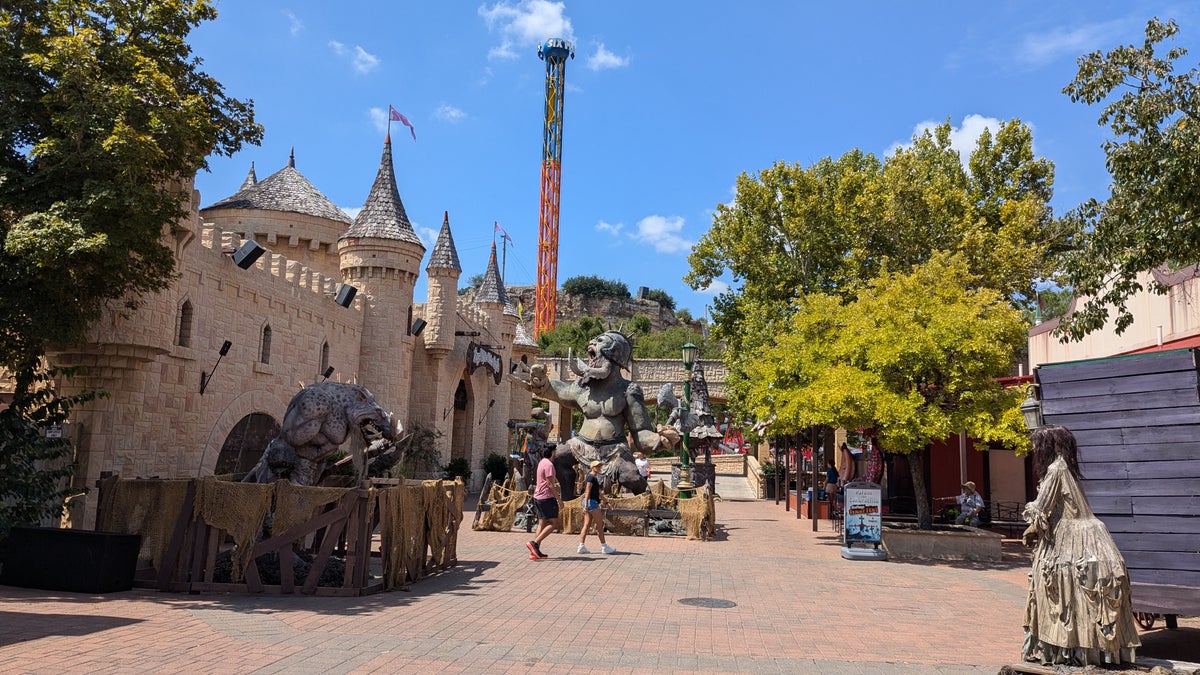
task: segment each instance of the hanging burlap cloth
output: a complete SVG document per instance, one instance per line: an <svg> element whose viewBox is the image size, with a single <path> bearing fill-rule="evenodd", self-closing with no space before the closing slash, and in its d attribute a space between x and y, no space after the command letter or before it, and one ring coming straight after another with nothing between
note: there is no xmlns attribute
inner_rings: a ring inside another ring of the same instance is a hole
<svg viewBox="0 0 1200 675"><path fill-rule="evenodd" d="M463 506L466 495L466 487L461 478L457 476L453 484L442 484L447 493L450 521L448 527L452 528L447 542L442 553L443 560L442 565L448 565L457 562L457 538L459 529L464 518L463 513Z"/></svg>
<svg viewBox="0 0 1200 675"><path fill-rule="evenodd" d="M309 520L323 512L331 504L337 503L351 488L312 487L295 485L289 481L276 481L274 518L271 529L272 536L282 535L295 525Z"/></svg>
<svg viewBox="0 0 1200 675"><path fill-rule="evenodd" d="M430 556L430 564L435 567L439 567L447 560L445 548L455 536L447 537L447 532L457 531L449 495L443 480L427 480L422 482L424 493L425 517L425 536Z"/></svg>
<svg viewBox="0 0 1200 675"><path fill-rule="evenodd" d="M381 520L381 556L385 589L407 589L409 582L419 578L423 570L425 547L425 487L420 483L409 484L403 481L400 485L379 490L378 498Z"/></svg>
<svg viewBox="0 0 1200 675"><path fill-rule="evenodd" d="M275 485L224 481L214 477L206 477L196 481L196 495L192 519L202 518L211 526L225 531L233 538L237 548L233 561L232 579L235 583L241 580L246 565L250 560L251 552L263 525L264 519L270 511Z"/></svg>
<svg viewBox="0 0 1200 675"><path fill-rule="evenodd" d="M188 480L125 480L112 476L101 481L98 531L141 535L141 542L138 556L139 564L148 563L158 571L172 536L178 514L182 508L186 493Z"/></svg>
<svg viewBox="0 0 1200 675"><path fill-rule="evenodd" d="M517 513L527 505L531 495L525 490L513 490L501 484L493 484L489 491L488 500L491 504L490 509L482 513L480 518L472 524L473 529L480 531L508 531L512 529Z"/></svg>

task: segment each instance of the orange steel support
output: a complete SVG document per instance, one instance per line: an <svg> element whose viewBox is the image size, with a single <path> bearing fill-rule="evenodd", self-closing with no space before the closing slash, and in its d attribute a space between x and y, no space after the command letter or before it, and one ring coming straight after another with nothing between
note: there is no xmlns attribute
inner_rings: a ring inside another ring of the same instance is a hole
<svg viewBox="0 0 1200 675"><path fill-rule="evenodd" d="M556 304L558 241L561 177L562 116L565 87L565 61L574 57L573 43L560 39L550 39L539 45L538 54L546 63L545 116L540 192L539 229L535 319L535 336L553 329L556 323Z"/></svg>

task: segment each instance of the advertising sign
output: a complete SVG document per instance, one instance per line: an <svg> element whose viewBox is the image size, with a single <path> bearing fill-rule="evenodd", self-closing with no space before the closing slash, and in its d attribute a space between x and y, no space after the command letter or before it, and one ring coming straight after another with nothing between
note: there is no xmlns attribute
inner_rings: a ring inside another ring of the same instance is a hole
<svg viewBox="0 0 1200 675"><path fill-rule="evenodd" d="M874 544L881 543L882 520L881 515L881 487L877 484L865 482L853 482L844 487L844 519L845 529L844 540L848 547L855 543Z"/></svg>

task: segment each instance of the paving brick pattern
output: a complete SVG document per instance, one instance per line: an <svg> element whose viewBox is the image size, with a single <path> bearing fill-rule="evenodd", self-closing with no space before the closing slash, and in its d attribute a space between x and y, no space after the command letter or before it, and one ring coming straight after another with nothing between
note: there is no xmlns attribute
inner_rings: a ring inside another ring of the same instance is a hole
<svg viewBox="0 0 1200 675"><path fill-rule="evenodd" d="M576 537L556 533L542 545L550 559L530 561L523 533L461 532L458 568L412 585L412 590L357 598L332 598L169 594L143 590L94 597L0 586L0 673L128 672L285 673L457 672L462 673L657 673L682 672L795 673L992 673L1018 659L1028 560L1017 548L1006 552L1004 563L951 565L843 560L826 521L818 531L769 501L726 501L718 504L718 536L703 543L670 537L609 537L618 554L575 555ZM710 598L737 603L727 608L687 606L679 599Z"/></svg>

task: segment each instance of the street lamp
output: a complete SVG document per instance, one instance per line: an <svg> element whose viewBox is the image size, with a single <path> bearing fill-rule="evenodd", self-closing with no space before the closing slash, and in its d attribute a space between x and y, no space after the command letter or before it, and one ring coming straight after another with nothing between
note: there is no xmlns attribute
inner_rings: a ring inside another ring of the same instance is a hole
<svg viewBox="0 0 1200 675"><path fill-rule="evenodd" d="M681 405L684 423L683 428L687 429L686 422L690 405L692 370L697 359L699 350L697 346L689 342L682 346L681 351L683 364L687 373L683 390L683 398ZM679 498L689 498L693 496L693 486L690 480L690 464L689 433L685 430L682 435L681 454L681 468L680 479L677 485Z"/></svg>
<svg viewBox="0 0 1200 675"><path fill-rule="evenodd" d="M1020 410L1024 418L1025 424L1027 428L1031 432L1043 426L1042 406L1036 397L1036 384L1030 384L1027 388L1027 398L1020 404Z"/></svg>

